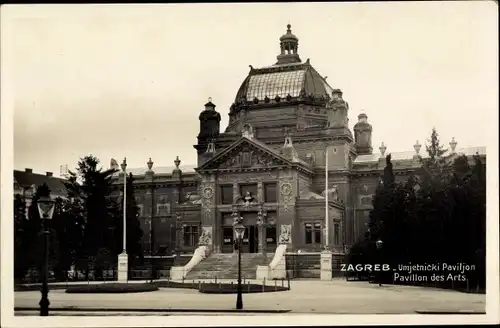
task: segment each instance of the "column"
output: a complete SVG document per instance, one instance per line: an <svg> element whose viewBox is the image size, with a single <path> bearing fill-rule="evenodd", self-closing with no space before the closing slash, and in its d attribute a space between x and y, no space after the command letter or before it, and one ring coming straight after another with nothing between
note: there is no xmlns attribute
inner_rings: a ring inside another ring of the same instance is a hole
<svg viewBox="0 0 500 328"><path fill-rule="evenodd" d="M264 199L263 182L262 181L258 181L257 186L257 195L256 195L259 202L264 203L265 200Z"/></svg>
<svg viewBox="0 0 500 328"><path fill-rule="evenodd" d="M214 218L215 221L213 226L213 230L212 241L215 253L221 253L221 249L222 235L221 231L222 229L222 215L220 212L216 212Z"/></svg>
<svg viewBox="0 0 500 328"><path fill-rule="evenodd" d="M257 224L258 228L258 247L259 253L264 254L265 252L265 248L264 244L265 238L264 240L263 231L266 229L263 229L263 223L261 222Z"/></svg>
<svg viewBox="0 0 500 328"><path fill-rule="evenodd" d="M233 182L233 203L235 199L240 196L238 185L238 183L237 182Z"/></svg>

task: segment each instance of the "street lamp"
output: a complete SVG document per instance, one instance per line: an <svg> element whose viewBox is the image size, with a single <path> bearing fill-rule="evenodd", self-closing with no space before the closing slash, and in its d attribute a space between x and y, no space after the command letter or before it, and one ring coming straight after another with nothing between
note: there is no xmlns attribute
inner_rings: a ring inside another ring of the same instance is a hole
<svg viewBox="0 0 500 328"><path fill-rule="evenodd" d="M37 201L37 205L41 221L42 229L41 234L44 235L44 258L42 272L42 278L41 299L39 303L40 307L40 316L49 316L49 307L50 303L48 297L48 269L49 247L48 247L50 231L46 228L46 220L52 219L54 211L55 206L55 202L49 196L45 196L47 197L42 197Z"/></svg>
<svg viewBox="0 0 500 328"><path fill-rule="evenodd" d="M128 256L126 252L126 240L127 242L126 233L126 202L127 192L126 194L127 176L126 170L127 166L126 159L125 157L121 166L124 176L123 202L123 249L122 253L118 255L118 282L128 282Z"/></svg>
<svg viewBox="0 0 500 328"><path fill-rule="evenodd" d="M383 245L383 241L380 239L378 240L377 240L375 244L376 244L377 251L378 255L378 260L379 264L383 264L379 262L381 262L381 250ZM380 287L382 286L381 271L378 274L379 285Z"/></svg>
<svg viewBox="0 0 500 328"><path fill-rule="evenodd" d="M244 236L245 230L245 226L240 222L235 223L234 228L236 236L238 252L238 267L237 294L236 309L242 309L243 307L242 295L241 274L241 251L242 241Z"/></svg>

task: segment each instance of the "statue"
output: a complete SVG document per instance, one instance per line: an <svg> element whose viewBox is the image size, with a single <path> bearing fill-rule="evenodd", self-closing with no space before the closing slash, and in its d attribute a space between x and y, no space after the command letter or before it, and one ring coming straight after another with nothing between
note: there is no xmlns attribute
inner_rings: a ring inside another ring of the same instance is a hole
<svg viewBox="0 0 500 328"><path fill-rule="evenodd" d="M247 191L244 198L245 202L245 207L248 207L252 202L254 198L249 191Z"/></svg>
<svg viewBox="0 0 500 328"><path fill-rule="evenodd" d="M284 147L290 147L292 146L292 142L291 133L288 128L287 126L285 129L285 140Z"/></svg>
<svg viewBox="0 0 500 328"><path fill-rule="evenodd" d="M198 194L191 192L187 192L185 198L185 203L188 204L198 204L201 202L201 198Z"/></svg>
<svg viewBox="0 0 500 328"><path fill-rule="evenodd" d="M199 238L198 244L201 246L202 245L211 245L212 243L212 227L202 227L202 232Z"/></svg>
<svg viewBox="0 0 500 328"><path fill-rule="evenodd" d="M348 119L347 115L348 107L348 103L342 99L342 91L338 89L332 90L332 95L331 99L327 102L326 106L327 112L327 127L340 126L344 126L348 124Z"/></svg>

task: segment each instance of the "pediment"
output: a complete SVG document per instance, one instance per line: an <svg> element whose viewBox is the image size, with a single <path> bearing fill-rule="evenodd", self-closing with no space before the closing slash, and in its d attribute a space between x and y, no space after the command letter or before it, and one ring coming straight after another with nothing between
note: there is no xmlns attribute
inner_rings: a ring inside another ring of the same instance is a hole
<svg viewBox="0 0 500 328"><path fill-rule="evenodd" d="M200 170L229 169L256 169L287 165L291 165L291 163L275 151L257 143L247 138L242 138L215 157L210 160L200 167Z"/></svg>

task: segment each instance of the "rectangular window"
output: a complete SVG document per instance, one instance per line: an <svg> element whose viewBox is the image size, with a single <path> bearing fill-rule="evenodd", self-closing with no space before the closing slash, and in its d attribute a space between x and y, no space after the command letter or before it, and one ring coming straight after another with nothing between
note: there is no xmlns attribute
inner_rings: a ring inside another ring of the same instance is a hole
<svg viewBox="0 0 500 328"><path fill-rule="evenodd" d="M308 244L321 244L322 234L321 228L321 224L319 223L305 223L305 243Z"/></svg>
<svg viewBox="0 0 500 328"><path fill-rule="evenodd" d="M276 226L269 226L271 227L266 227L266 240L267 244L276 244L276 234L277 236L276 230Z"/></svg>
<svg viewBox="0 0 500 328"><path fill-rule="evenodd" d="M143 205L136 205L138 209L137 214L138 212L138 217L143 217Z"/></svg>
<svg viewBox="0 0 500 328"><path fill-rule="evenodd" d="M157 216L166 216L170 214L170 204L168 203L164 204L158 204L157 207Z"/></svg>
<svg viewBox="0 0 500 328"><path fill-rule="evenodd" d="M184 243L185 246L197 246L198 240L198 226L196 225L187 225L183 227Z"/></svg>
<svg viewBox="0 0 500 328"><path fill-rule="evenodd" d="M250 194L252 197L256 197L257 195L257 184L243 184L245 185L240 185L240 195L243 197L245 197L247 192L250 192Z"/></svg>
<svg viewBox="0 0 500 328"><path fill-rule="evenodd" d="M221 204L232 204L233 202L233 188L231 185L227 185L225 186L220 186L220 190L221 198L220 196Z"/></svg>
<svg viewBox="0 0 500 328"><path fill-rule="evenodd" d="M277 194L276 183L265 183L264 186L264 201L267 203L276 203L277 201Z"/></svg>
<svg viewBox="0 0 500 328"><path fill-rule="evenodd" d="M223 230L223 244L226 245L232 245L233 243L233 228L231 227L224 227Z"/></svg>
<svg viewBox="0 0 500 328"><path fill-rule="evenodd" d="M340 224L336 223L334 225L334 243L335 245L339 245L340 243Z"/></svg>

